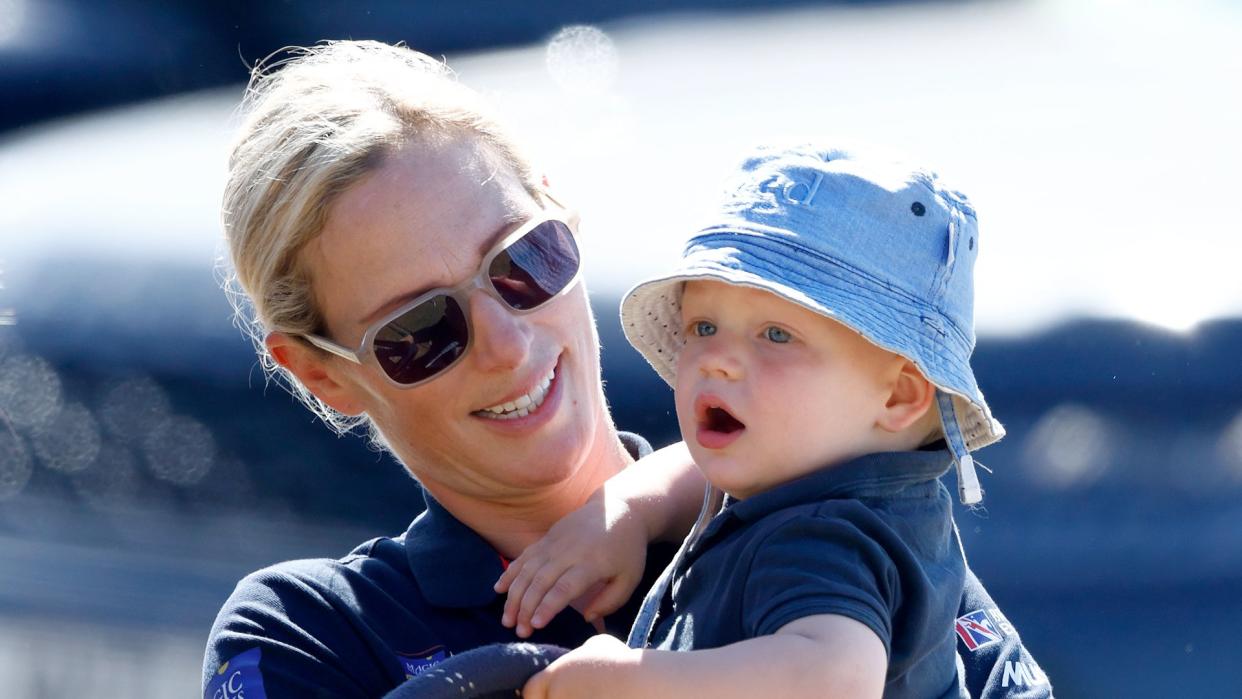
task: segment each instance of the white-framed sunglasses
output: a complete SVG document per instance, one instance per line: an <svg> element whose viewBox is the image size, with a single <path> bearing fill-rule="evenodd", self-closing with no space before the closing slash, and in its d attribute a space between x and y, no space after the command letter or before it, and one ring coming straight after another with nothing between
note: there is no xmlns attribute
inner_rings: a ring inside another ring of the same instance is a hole
<svg viewBox="0 0 1242 699"><path fill-rule="evenodd" d="M316 347L359 364L377 366L390 383L401 388L410 388L431 380L456 364L469 350L473 338L467 293L479 287L500 301L515 314L529 313L571 289L580 277L581 260L574 233L579 218L574 212L564 209L529 220L497 243L483 258L476 274L456 286L429 290L382 317L366 330L357 349L348 348L320 335L304 334L304 338Z"/></svg>

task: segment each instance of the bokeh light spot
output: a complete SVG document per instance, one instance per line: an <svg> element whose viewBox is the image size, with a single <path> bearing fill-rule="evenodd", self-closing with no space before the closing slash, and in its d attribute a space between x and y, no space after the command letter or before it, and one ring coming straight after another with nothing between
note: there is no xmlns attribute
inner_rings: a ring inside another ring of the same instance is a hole
<svg viewBox="0 0 1242 699"><path fill-rule="evenodd" d="M36 427L52 421L60 411L62 403L62 389L60 377L46 360L32 355L16 355L0 361L0 409L12 424L20 428Z"/></svg>
<svg viewBox="0 0 1242 699"><path fill-rule="evenodd" d="M64 406L56 418L34 430L30 436L34 452L43 465L54 470L67 473L74 473L86 469L97 457L101 444L100 430L94 417L86 407L76 402Z"/></svg>
<svg viewBox="0 0 1242 699"><path fill-rule="evenodd" d="M158 426L168 420L172 412L167 394L161 386L149 377L141 376L121 381L107 388L97 410L99 420L107 434L124 443L137 444Z"/></svg>
<svg viewBox="0 0 1242 699"><path fill-rule="evenodd" d="M1085 486L1097 480L1109 467L1115 448L1111 429L1105 419L1086 407L1073 404L1064 404L1055 407L1043 415L1028 436L1024 446L1024 462L1031 480L1047 488L1061 490Z"/></svg>
<svg viewBox="0 0 1242 699"><path fill-rule="evenodd" d="M613 86L619 71L619 61L615 44L607 34L595 27L584 25L574 25L563 28L549 41L546 51L546 63L548 71L555 82L565 91L577 95L600 95L605 93Z"/></svg>
<svg viewBox="0 0 1242 699"><path fill-rule="evenodd" d="M1223 430L1217 444L1217 452L1223 463L1234 476L1235 480L1242 480L1242 411Z"/></svg>
<svg viewBox="0 0 1242 699"><path fill-rule="evenodd" d="M18 434L9 430L0 427L0 501L12 498L21 492L30 478L32 471L32 457Z"/></svg>
<svg viewBox="0 0 1242 699"><path fill-rule="evenodd" d="M102 444L95 461L90 468L73 476L72 485L80 497L91 506L105 510L113 510L122 509L133 502L141 483L141 476L138 469L137 458L130 449L123 445L112 441L106 441Z"/></svg>
<svg viewBox="0 0 1242 699"><path fill-rule="evenodd" d="M143 451L150 471L159 479L181 486L190 486L198 483L210 472L216 453L215 440L208 427L190 416L173 416L157 425L143 440Z"/></svg>

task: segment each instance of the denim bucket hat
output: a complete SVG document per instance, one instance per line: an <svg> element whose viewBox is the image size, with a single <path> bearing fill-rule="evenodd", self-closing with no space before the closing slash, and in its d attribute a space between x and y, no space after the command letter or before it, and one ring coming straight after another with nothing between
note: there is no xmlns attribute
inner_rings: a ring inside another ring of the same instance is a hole
<svg viewBox="0 0 1242 699"><path fill-rule="evenodd" d="M622 327L628 339L669 385L675 384L676 356L683 343L679 335L681 291L686 280L715 280L766 290L848 326L875 344L911 360L938 389L936 397L945 438L958 469L959 497L967 506L981 502L982 492L970 453L1002 438L1005 429L991 415L969 363L975 343L973 324L973 269L979 246L976 214L964 195L942 186L935 173L888 160L861 157L847 151L805 145L789 148L762 147L749 154L705 227L689 240L680 263L672 273L642 282L627 293L621 308Z"/></svg>

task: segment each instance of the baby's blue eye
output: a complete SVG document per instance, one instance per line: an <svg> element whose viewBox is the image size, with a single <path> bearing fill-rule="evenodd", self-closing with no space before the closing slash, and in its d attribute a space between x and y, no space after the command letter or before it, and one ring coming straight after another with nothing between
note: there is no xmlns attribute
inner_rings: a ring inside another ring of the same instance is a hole
<svg viewBox="0 0 1242 699"><path fill-rule="evenodd" d="M713 335L716 333L716 326L712 323L708 321L697 321L693 326L693 332L695 336L705 337Z"/></svg>
<svg viewBox="0 0 1242 699"><path fill-rule="evenodd" d="M787 331L775 326L769 326L765 331L766 338L772 342L777 343L787 343L791 340L791 336Z"/></svg>

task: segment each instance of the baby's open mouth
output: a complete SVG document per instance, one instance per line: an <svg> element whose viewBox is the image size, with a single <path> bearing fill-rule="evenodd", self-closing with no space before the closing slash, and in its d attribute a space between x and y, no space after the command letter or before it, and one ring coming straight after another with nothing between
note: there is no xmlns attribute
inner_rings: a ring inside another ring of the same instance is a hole
<svg viewBox="0 0 1242 699"><path fill-rule="evenodd" d="M746 429L746 425L731 413L721 398L707 393L698 397L695 407L697 429L694 438L700 446L709 449L724 449L742 436Z"/></svg>
<svg viewBox="0 0 1242 699"><path fill-rule="evenodd" d="M728 434L745 429L745 425L725 409L720 407L711 407L706 410L704 418L701 422L701 426L706 430Z"/></svg>

